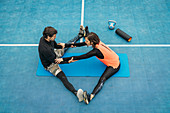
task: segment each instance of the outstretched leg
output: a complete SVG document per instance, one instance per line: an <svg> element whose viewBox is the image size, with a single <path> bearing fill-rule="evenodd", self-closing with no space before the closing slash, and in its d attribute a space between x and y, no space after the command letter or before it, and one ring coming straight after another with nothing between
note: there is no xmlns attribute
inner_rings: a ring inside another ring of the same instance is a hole
<svg viewBox="0 0 170 113"><path fill-rule="evenodd" d="M106 69L100 78L97 85L96 86L91 94L93 94L95 96L102 88L106 80L110 78L112 76L117 72L118 72L118 71L120 67L120 66L116 69L114 69L114 68L110 66L106 68Z"/></svg>
<svg viewBox="0 0 170 113"><path fill-rule="evenodd" d="M70 91L76 96L77 96L77 97L79 100L79 102L83 101L83 91L84 90L80 89L77 91L74 87L68 80L66 76L59 66L58 64L52 63L51 65L46 68L46 70L47 70L55 76L60 79L66 88ZM57 54L55 55L61 55L59 51L56 51Z"/></svg>
<svg viewBox="0 0 170 113"><path fill-rule="evenodd" d="M106 69L100 78L97 84L93 90L94 91L90 94L92 95L87 94L86 90L83 94L84 96L84 100L86 104L90 104L89 103L94 97L102 88L106 80L110 78L112 76L117 72L118 72L119 68L120 70L120 64L119 67L116 69L114 69L114 68L110 66L106 68Z"/></svg>
<svg viewBox="0 0 170 113"><path fill-rule="evenodd" d="M74 38L70 40L67 42L68 44L71 43L75 43L81 38L84 36L84 31L83 26L80 26L80 29L78 35ZM65 52L70 48L65 48L64 51Z"/></svg>
<svg viewBox="0 0 170 113"><path fill-rule="evenodd" d="M60 79L66 88L70 91L76 96L77 92L77 91L73 86L68 80L63 71L60 71L57 75L56 77Z"/></svg>
<svg viewBox="0 0 170 113"><path fill-rule="evenodd" d="M77 35L76 37L68 41L67 43L73 43L71 42L76 43L80 38L82 38ZM68 49L70 48L64 48L64 54Z"/></svg>
<svg viewBox="0 0 170 113"><path fill-rule="evenodd" d="M90 96L90 100L91 100L95 97L93 96L96 96L96 94L98 94L100 90L101 90L106 80L110 78L112 76L117 72L118 72L120 68L120 64L119 67L115 69L114 68L110 66L106 68L106 69L100 78L97 85L95 87L93 91Z"/></svg>
<svg viewBox="0 0 170 113"><path fill-rule="evenodd" d="M89 33L88 26L85 27L85 28L81 25L80 24L80 29L78 35L74 38L68 41L67 43L72 43L72 42L76 43L79 39L88 35ZM70 48L65 48L64 50L64 54L68 49Z"/></svg>
<svg viewBox="0 0 170 113"><path fill-rule="evenodd" d="M48 68L47 66L47 70L55 76L61 80L65 87L75 95L76 95L77 91L76 89L75 91L75 89L71 83L67 80L67 78L64 73L61 69L58 64L56 64L52 63Z"/></svg>
<svg viewBox="0 0 170 113"><path fill-rule="evenodd" d="M74 87L68 80L63 71L62 71L58 73L56 77L60 79L66 88L70 91L76 96L77 96L77 97L79 100L79 102L83 101L83 91L84 90L80 89L77 91Z"/></svg>

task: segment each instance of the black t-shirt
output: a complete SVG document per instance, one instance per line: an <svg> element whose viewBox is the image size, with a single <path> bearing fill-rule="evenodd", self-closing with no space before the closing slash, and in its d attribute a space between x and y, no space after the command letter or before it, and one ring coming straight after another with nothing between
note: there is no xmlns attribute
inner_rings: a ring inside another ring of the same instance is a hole
<svg viewBox="0 0 170 113"><path fill-rule="evenodd" d="M49 42L44 39L44 37L41 37L39 44L38 50L39 52L39 56L43 66L46 68L53 63L55 63L56 55L54 51L55 47L57 49L62 49L62 46L61 45L57 45L56 41L51 41ZM71 45L77 46L78 47L86 45L86 44L84 41L83 43L67 44L65 44L65 47L71 47ZM60 62L63 63L69 63L66 61L62 61L64 62Z"/></svg>
<svg viewBox="0 0 170 113"><path fill-rule="evenodd" d="M56 55L54 51L54 47L55 48L61 49L63 47L58 45L57 44L55 41L51 41L49 42L44 39L44 37L41 37L39 44L38 50L39 52L39 56L42 63L45 68L50 65L50 64L55 62Z"/></svg>

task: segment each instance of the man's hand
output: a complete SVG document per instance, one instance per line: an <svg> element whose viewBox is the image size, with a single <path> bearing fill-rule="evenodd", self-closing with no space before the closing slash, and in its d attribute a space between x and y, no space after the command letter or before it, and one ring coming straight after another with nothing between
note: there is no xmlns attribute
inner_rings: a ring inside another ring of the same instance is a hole
<svg viewBox="0 0 170 113"><path fill-rule="evenodd" d="M56 45L61 45L63 50L65 47L65 43L59 43Z"/></svg>
<svg viewBox="0 0 170 113"><path fill-rule="evenodd" d="M73 56L68 62L69 63L77 61L78 60L73 60Z"/></svg>
<svg viewBox="0 0 170 113"><path fill-rule="evenodd" d="M63 58L57 58L56 60L55 58L55 63L59 64L59 63L63 61Z"/></svg>

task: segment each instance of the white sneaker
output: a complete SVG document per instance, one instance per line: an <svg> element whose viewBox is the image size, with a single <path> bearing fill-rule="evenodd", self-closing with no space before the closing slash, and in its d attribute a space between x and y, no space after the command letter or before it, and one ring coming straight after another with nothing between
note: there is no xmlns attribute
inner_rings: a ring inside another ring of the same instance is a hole
<svg viewBox="0 0 170 113"><path fill-rule="evenodd" d="M81 89L80 88L77 92L77 96L79 100L79 102L82 102L84 98L83 95L83 90Z"/></svg>

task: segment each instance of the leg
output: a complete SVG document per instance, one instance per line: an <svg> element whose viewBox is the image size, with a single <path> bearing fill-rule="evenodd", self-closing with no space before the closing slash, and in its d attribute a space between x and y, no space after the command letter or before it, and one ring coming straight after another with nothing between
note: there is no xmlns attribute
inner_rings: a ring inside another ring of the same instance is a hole
<svg viewBox="0 0 170 113"><path fill-rule="evenodd" d="M58 64L56 64L52 63L48 68L47 66L47 70L55 76L59 78L63 83L66 88L74 94L76 94L76 92L77 92L73 86L67 79L67 78L64 73L60 68Z"/></svg>
<svg viewBox="0 0 170 113"><path fill-rule="evenodd" d="M75 88L73 86L68 80L63 71L62 71L58 73L56 77L60 79L66 88L70 91L76 96L77 92L77 90L75 90Z"/></svg>
<svg viewBox="0 0 170 113"><path fill-rule="evenodd" d="M81 37L80 37L77 35L76 37L68 41L67 43L72 43L72 42L76 43ZM64 48L64 54L66 51L70 48Z"/></svg>
<svg viewBox="0 0 170 113"><path fill-rule="evenodd" d="M85 27L85 28L81 25L80 24L80 29L78 35L74 38L68 41L67 43L72 43L72 42L76 43L79 39L88 35L89 33L88 26ZM68 49L70 48L65 48L64 50L64 54Z"/></svg>
<svg viewBox="0 0 170 113"><path fill-rule="evenodd" d="M68 43L77 42L81 37L80 38L77 34L77 36L67 42Z"/></svg>
<svg viewBox="0 0 170 113"><path fill-rule="evenodd" d="M64 73L60 68L58 64L56 64L52 63L51 65L47 67L47 70L55 76L60 79L66 88L70 91L76 96L77 96L77 97L79 100L79 102L83 101L83 91L84 90L80 89L77 91L74 87L68 80Z"/></svg>
<svg viewBox="0 0 170 113"><path fill-rule="evenodd" d="M82 35L79 34L85 31L81 30L81 27L79 33L75 38L74 38L68 41L67 43L72 43L72 42L76 43L81 37L82 39ZM68 49L70 48L65 48L64 50L64 54Z"/></svg>
<svg viewBox="0 0 170 113"><path fill-rule="evenodd" d="M81 102L83 101L83 91L84 90L80 89L77 91L74 87L68 80L63 71L62 71L58 73L56 77L60 79L66 88L70 91L76 96L77 96L77 97L80 103Z"/></svg>
<svg viewBox="0 0 170 113"><path fill-rule="evenodd" d="M91 98L95 98L94 97L102 88L106 80L110 78L112 76L119 70L120 66L116 69L112 69L114 68L110 66L106 68L106 69L100 78L97 85L95 87L92 93L90 94L92 95L87 94L86 90L84 93L84 100L86 104L90 104L88 103L93 99Z"/></svg>
<svg viewBox="0 0 170 113"><path fill-rule="evenodd" d="M93 97L101 90L106 80L110 78L112 76L117 72L118 72L118 71L120 67L120 66L116 69L114 69L114 68L110 66L106 68L106 69L100 78L97 85L96 86L91 94L93 95ZM91 99L92 99L92 98L91 97Z"/></svg>

